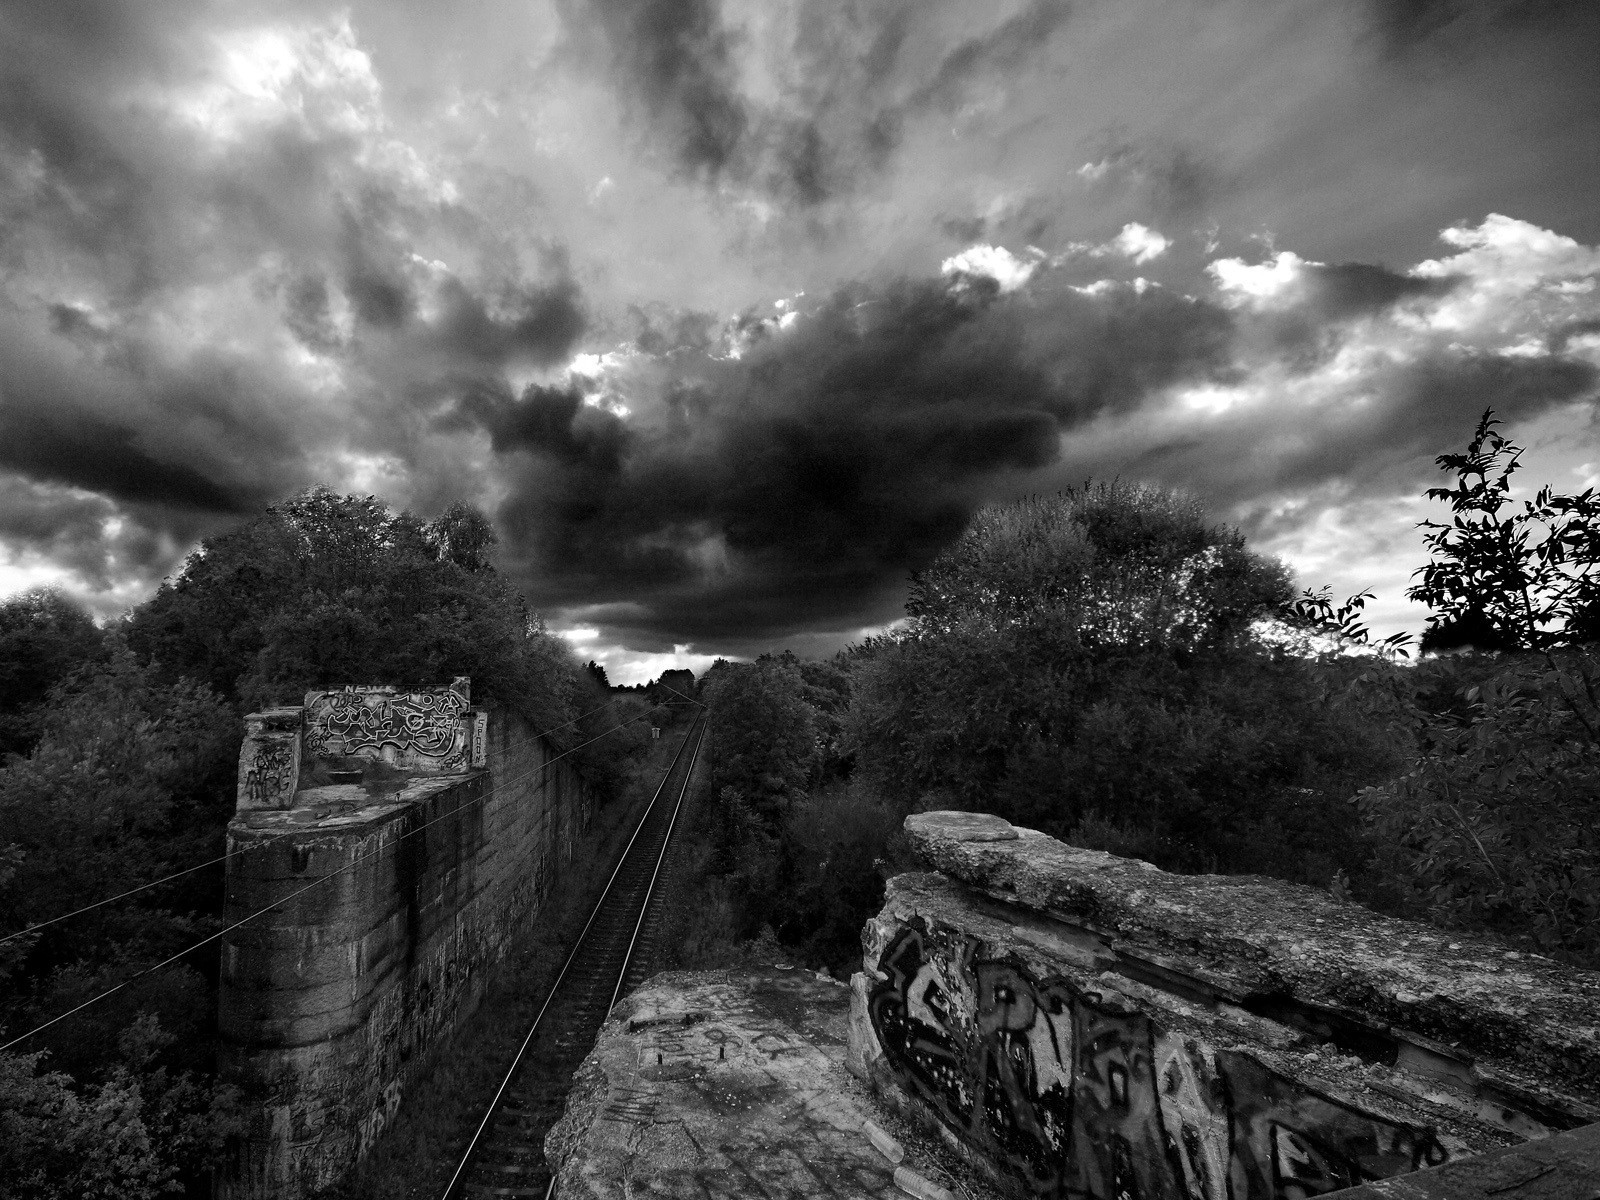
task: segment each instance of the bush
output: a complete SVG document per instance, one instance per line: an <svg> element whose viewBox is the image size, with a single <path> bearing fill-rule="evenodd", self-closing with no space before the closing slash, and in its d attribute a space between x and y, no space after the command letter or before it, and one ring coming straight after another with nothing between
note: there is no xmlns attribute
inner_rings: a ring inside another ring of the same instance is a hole
<svg viewBox="0 0 1600 1200"><path fill-rule="evenodd" d="M1365 830L1375 851L1374 876L1384 884L1376 895L1393 907L1454 927L1490 930L1529 941L1543 952L1591 967L1600 967L1600 708L1595 705L1600 655L1588 647L1550 655L1429 664L1417 692L1436 706L1415 705L1423 749L1403 776L1364 791L1360 798ZM1450 694L1453 704L1438 706L1440 692Z"/></svg>
<svg viewBox="0 0 1600 1200"><path fill-rule="evenodd" d="M775 930L785 943L795 946L807 960L838 968L859 958L861 927L882 906L889 861L905 815L859 782L836 782L796 803L786 821L781 841L787 870L782 917Z"/></svg>
<svg viewBox="0 0 1600 1200"><path fill-rule="evenodd" d="M0 1054L0 1188L6 1196L39 1200L78 1200L82 1197L146 1200L161 1195L209 1195L209 1167L240 1126L236 1091L189 1072L172 1073L156 1061L173 1040L149 1015L131 1024L117 1040L116 1062L103 1081L80 1087L65 1073L39 1071L45 1054Z"/></svg>

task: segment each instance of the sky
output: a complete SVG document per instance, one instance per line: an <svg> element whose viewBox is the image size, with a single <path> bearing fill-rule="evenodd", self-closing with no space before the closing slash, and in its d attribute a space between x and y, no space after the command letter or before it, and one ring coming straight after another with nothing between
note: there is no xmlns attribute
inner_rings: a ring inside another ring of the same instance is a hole
<svg viewBox="0 0 1600 1200"><path fill-rule="evenodd" d="M1403 595L1426 555L1416 522L1443 512L1420 495L1490 406L1527 451L1519 481L1570 491L1600 483L1600 70L1600 4L1566 0L379 0L352 2L0 0L0 594L54 582L107 617L145 599L198 544L310 485L375 496L426 517L466 500L493 516L501 565L556 628L621 682L781 647L824 655L901 616L906 582L986 503L1114 476L1187 490L1312 586L1371 591L1374 630L1420 629L1427 614Z"/></svg>

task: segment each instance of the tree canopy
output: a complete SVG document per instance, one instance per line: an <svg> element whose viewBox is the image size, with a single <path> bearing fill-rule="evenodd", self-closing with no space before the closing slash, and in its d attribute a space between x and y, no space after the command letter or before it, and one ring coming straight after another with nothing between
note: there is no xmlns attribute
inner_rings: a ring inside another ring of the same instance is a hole
<svg viewBox="0 0 1600 1200"><path fill-rule="evenodd" d="M571 703L585 686L566 644L548 633L520 595L488 562L495 537L485 516L460 505L430 523L387 508L373 497L341 496L317 487L208 542L129 621L129 643L172 675L192 677L249 706L295 701L309 688L368 681L434 687L461 673L471 675L475 689L547 728L569 719Z"/></svg>
<svg viewBox="0 0 1600 1200"><path fill-rule="evenodd" d="M1227 645L1247 635L1251 622L1283 605L1291 590L1283 565L1249 551L1240 532L1207 522L1202 508L1190 498L1158 489L1111 481L988 507L977 513L964 536L912 579L907 611L919 631L947 633L963 627L991 629L1046 620L1087 648L1156 649L1180 654Z"/></svg>
<svg viewBox="0 0 1600 1200"><path fill-rule="evenodd" d="M106 639L87 612L58 589L46 587L28 590L0 601L0 763L7 753L26 753L41 732L36 711L51 688L84 663L103 660L107 652Z"/></svg>
<svg viewBox="0 0 1600 1200"><path fill-rule="evenodd" d="M1362 730L1357 716L1323 702L1309 663L1263 644L1255 623L1284 611L1293 592L1284 566L1249 550L1239 532L1210 522L1195 501L1154 488L1107 482L980 511L966 534L913 580L906 630L861 646L851 662L851 699L843 736L866 783L903 809L925 805L985 810L1066 837L1113 836L1117 848L1182 869L1274 864L1286 875L1325 878L1338 868L1355 813L1348 808L1291 830L1276 817L1314 795L1347 793L1398 762L1393 748Z"/></svg>

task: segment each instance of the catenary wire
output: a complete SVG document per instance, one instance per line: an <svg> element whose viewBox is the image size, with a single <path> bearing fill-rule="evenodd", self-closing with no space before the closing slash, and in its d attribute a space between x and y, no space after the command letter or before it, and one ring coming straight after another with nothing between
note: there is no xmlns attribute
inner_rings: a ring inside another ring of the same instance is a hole
<svg viewBox="0 0 1600 1200"><path fill-rule="evenodd" d="M313 881L259 910L144 969L106 990L1 1045L0 1052L5 1052L64 1019L118 992L144 977L201 948L319 885L348 871L367 859L449 817L457 816L468 806L480 803L499 790L542 770L550 764L630 724L669 702L663 701L620 723L601 734L550 758L528 772L499 784L463 805L403 833L393 841L357 857L338 869Z"/></svg>
<svg viewBox="0 0 1600 1200"><path fill-rule="evenodd" d="M130 897L193 873L222 863L247 851L235 850L224 854L71 911L28 926L0 937L0 945L41 930L93 910ZM608 700L606 704L535 736L543 738L596 714L616 701ZM247 849L253 850L293 834L297 830L286 830L283 834L254 844Z"/></svg>

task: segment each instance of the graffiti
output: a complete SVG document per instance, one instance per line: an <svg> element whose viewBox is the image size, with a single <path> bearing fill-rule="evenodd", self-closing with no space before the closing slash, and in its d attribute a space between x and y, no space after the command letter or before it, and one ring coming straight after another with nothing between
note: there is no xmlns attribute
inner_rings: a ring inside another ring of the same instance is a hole
<svg viewBox="0 0 1600 1200"><path fill-rule="evenodd" d="M1446 1153L1433 1134L1361 1112L1272 1071L1241 1051L1216 1051L1161 1027L1118 995L1083 989L1062 978L1039 981L1016 962L978 957L976 942L960 938L930 950L929 934L909 925L886 947L879 964L885 978L870 994L868 1013L892 1072L909 1093L988 1159L1005 1165L1037 1195L1127 1200L1298 1200L1445 1161Z"/></svg>
<svg viewBox="0 0 1600 1200"><path fill-rule="evenodd" d="M297 740L292 736L247 737L241 752L239 784L239 800L241 808L252 809L288 807L298 781L299 762Z"/></svg>
<svg viewBox="0 0 1600 1200"><path fill-rule="evenodd" d="M380 757L400 765L438 770L465 769L471 753L466 680L459 680L450 689L399 694L388 688L348 688L342 691L314 693L306 697L306 747L309 753L322 758L344 756Z"/></svg>
<svg viewBox="0 0 1600 1200"><path fill-rule="evenodd" d="M471 751L470 764L475 770L487 767L488 741L488 713L480 710L471 713Z"/></svg>

